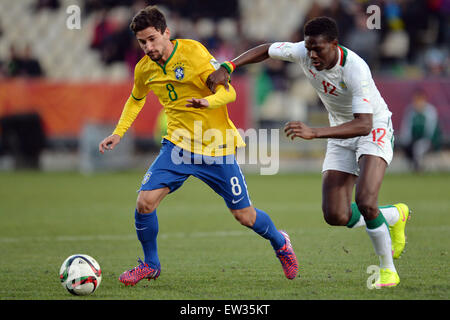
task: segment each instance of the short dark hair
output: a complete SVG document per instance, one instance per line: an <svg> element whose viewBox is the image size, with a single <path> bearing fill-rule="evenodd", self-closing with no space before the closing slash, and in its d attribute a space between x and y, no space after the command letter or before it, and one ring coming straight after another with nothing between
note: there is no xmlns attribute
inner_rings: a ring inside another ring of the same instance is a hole
<svg viewBox="0 0 450 320"><path fill-rule="evenodd" d="M304 29L304 36L317 36L321 35L325 37L330 42L338 39L338 30L337 25L334 19L328 17L322 16L324 17L319 17L311 19L305 24Z"/></svg>
<svg viewBox="0 0 450 320"><path fill-rule="evenodd" d="M133 18L130 24L130 28L136 35L136 33L149 27L153 27L162 33L166 30L167 26L165 18L162 12L158 10L157 6L147 6L139 11Z"/></svg>

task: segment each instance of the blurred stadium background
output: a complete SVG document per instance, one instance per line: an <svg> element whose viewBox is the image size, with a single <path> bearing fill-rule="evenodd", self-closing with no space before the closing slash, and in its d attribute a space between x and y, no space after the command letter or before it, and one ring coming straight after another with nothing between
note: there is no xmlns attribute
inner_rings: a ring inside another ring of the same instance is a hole
<svg viewBox="0 0 450 320"><path fill-rule="evenodd" d="M432 171L450 171L450 19L450 0L334 1L326 0L249 0L206 1L198 0L130 1L122 0L0 0L0 170L31 168L47 171L62 170L79 170L86 172L108 169L147 168L158 150L161 131L160 106L155 97L150 96L132 129L114 153L100 157L97 147L100 140L111 133L131 90L134 65L143 56L128 26L131 18L140 9L149 4L155 4L166 13L169 27L174 37L200 40L219 61L230 59L255 45L272 41L302 41L303 24L312 17L327 15L336 19L340 33L340 43L362 56L370 66L379 90L393 113L396 145L391 171L407 171L415 169L406 158L406 142L402 134L402 124L416 92L424 92L427 103L434 106L438 116L433 144L419 170ZM230 115L238 128L280 129L288 120L302 120L315 127L328 124L327 115L316 94L296 65L273 60L238 70L233 74L232 81L238 92L238 100L229 107ZM326 140L289 142L280 134L280 171L320 171ZM367 7L374 4L381 8L381 29L367 29ZM73 4L81 9L81 29L69 29L66 23L71 14L67 10ZM244 166L244 170L254 170L255 166Z"/></svg>

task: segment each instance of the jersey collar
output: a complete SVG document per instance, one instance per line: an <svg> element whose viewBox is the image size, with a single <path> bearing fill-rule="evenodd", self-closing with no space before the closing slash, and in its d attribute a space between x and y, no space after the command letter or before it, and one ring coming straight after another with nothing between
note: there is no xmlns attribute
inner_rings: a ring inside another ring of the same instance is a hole
<svg viewBox="0 0 450 320"><path fill-rule="evenodd" d="M338 60L334 66L330 69L322 70L323 71L334 71L338 69L340 67L338 66L342 67L345 65L347 58L347 56L348 52L346 48L340 45L337 45L338 56L339 54Z"/></svg>
<svg viewBox="0 0 450 320"><path fill-rule="evenodd" d="M347 56L348 53L346 48L340 45L337 45L340 57L339 58L339 65L343 67L344 66L346 62Z"/></svg>
<svg viewBox="0 0 450 320"><path fill-rule="evenodd" d="M175 53L177 49L178 45L178 41L177 39L173 39L170 41L175 41L174 47L172 52L171 54L164 64L164 65L159 64L161 63L155 62L163 71L165 75L166 73L167 75L166 71L166 67L171 59Z"/></svg>

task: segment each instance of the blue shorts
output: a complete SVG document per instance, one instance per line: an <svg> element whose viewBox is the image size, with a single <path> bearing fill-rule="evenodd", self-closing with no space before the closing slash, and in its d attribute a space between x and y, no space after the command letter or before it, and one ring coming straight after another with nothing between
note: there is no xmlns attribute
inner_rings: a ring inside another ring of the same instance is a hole
<svg viewBox="0 0 450 320"><path fill-rule="evenodd" d="M190 175L195 176L207 184L218 194L223 197L229 209L241 209L252 205L249 197L246 182L241 170L237 162L234 154L225 156L216 157L206 156L192 153L177 146L168 140L164 139L162 143L162 147L159 154L150 167L144 177L139 191L145 191L169 187L171 193L178 189Z"/></svg>

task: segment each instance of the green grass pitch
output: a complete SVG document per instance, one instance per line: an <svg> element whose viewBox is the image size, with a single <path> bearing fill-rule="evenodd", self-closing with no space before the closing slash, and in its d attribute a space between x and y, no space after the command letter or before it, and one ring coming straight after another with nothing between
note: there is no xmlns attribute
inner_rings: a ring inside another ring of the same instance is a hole
<svg viewBox="0 0 450 320"><path fill-rule="evenodd" d="M373 290L367 289L367 267L379 264L364 228L350 230L344 227L330 227L323 221L321 210L321 176L317 174L302 174L266 176L247 175L247 183L253 204L269 213L277 227L289 233L300 264L299 277L292 281L286 279L269 243L236 221L228 211L223 200L204 184L192 176L178 191L164 199L158 210L160 227L158 243L163 272L157 281L141 281L136 287L125 287L118 282L118 277L123 271L137 265L137 256L144 257L134 229L134 210L138 187L144 172L101 173L87 176L76 173L4 172L0 174L0 300L65 299L103 299L214 300L267 299L271 300L344 299L450 299L449 267L450 221L449 173L423 175L387 174L380 195L380 205L405 202L413 209L413 215L407 226L408 243L404 255L395 262L402 282L396 288ZM61 287L58 276L60 266L66 257L76 253L84 253L95 257L102 267L103 277L100 287L93 295L85 297L73 297Z"/></svg>

